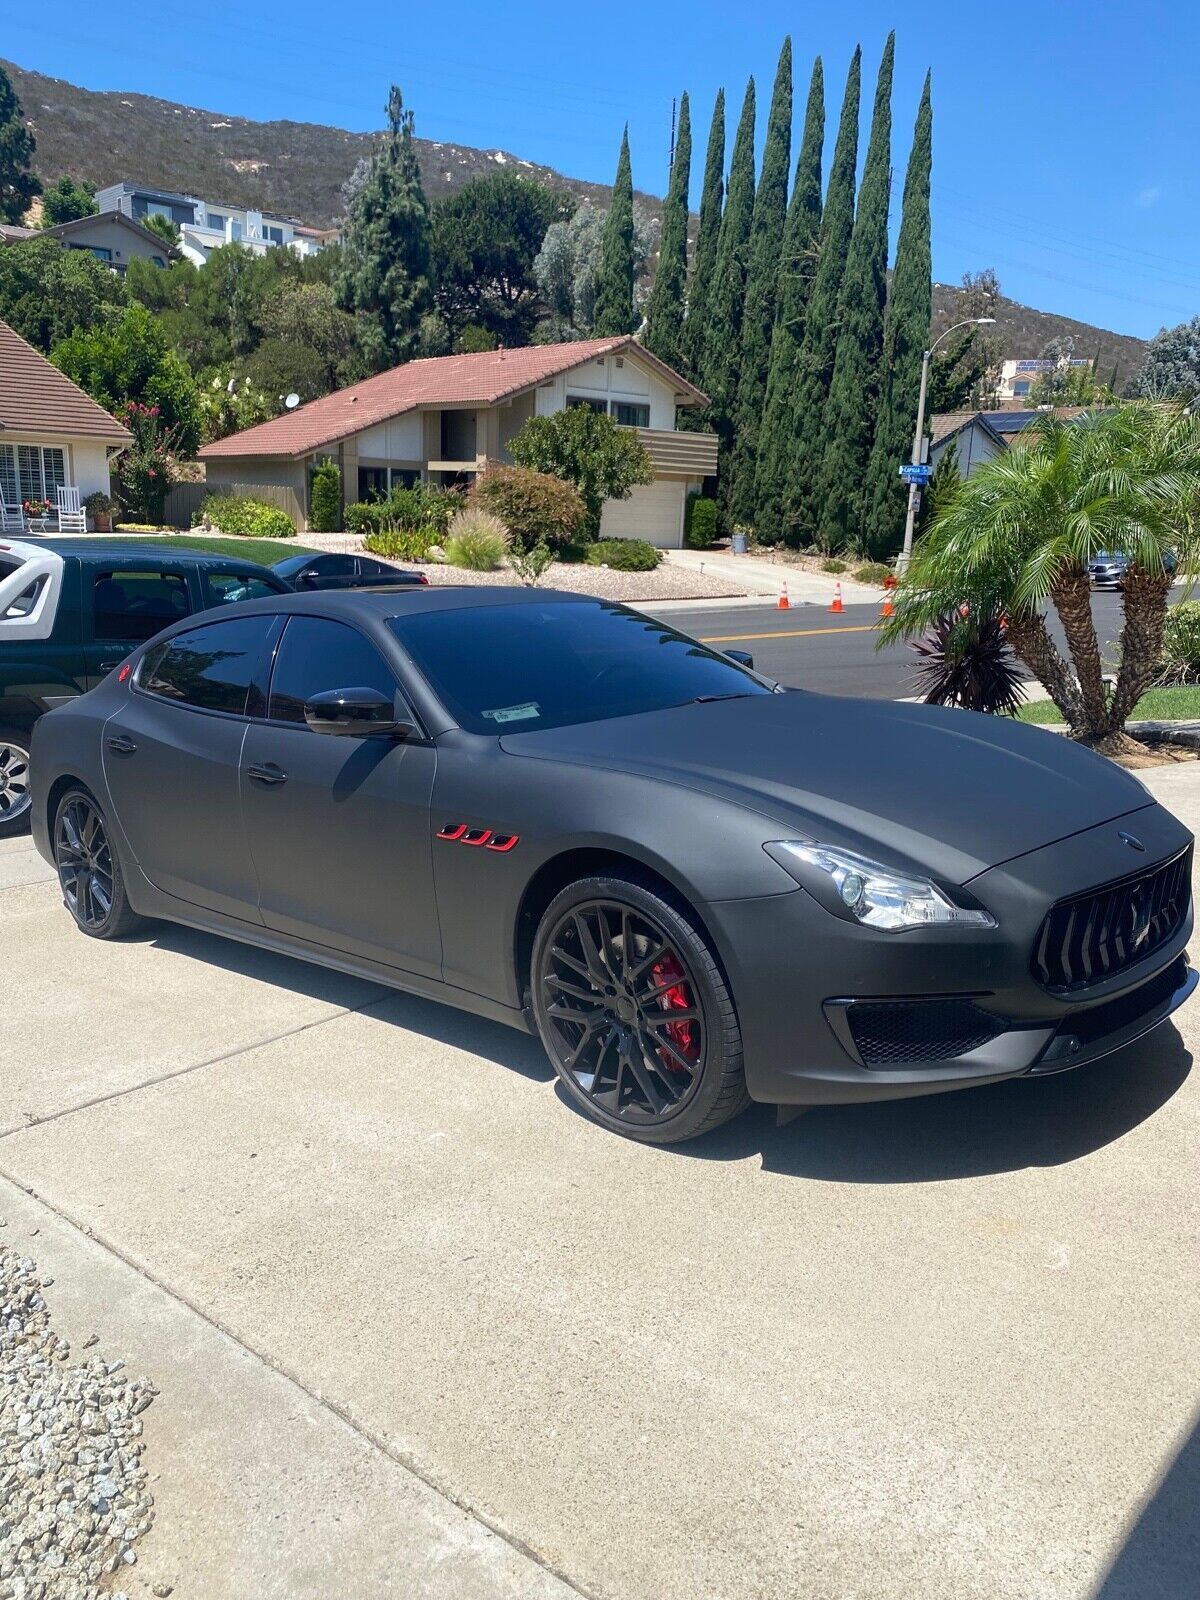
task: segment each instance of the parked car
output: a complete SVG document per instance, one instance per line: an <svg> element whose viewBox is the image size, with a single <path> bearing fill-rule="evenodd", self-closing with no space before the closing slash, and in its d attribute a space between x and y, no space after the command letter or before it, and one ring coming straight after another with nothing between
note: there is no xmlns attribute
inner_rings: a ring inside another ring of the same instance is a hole
<svg viewBox="0 0 1200 1600"><path fill-rule="evenodd" d="M152 544L91 538L0 542L0 838L28 827L30 736L40 715L94 687L132 651L171 623L210 607L289 591L286 582L254 563L206 555L202 551L162 550Z"/></svg>
<svg viewBox="0 0 1200 1600"><path fill-rule="evenodd" d="M1100 552L1089 561L1088 570L1091 586L1096 589L1118 589L1122 587L1128 563L1128 557L1120 553ZM1173 577L1178 564L1172 552L1164 552L1162 557L1164 570Z"/></svg>
<svg viewBox="0 0 1200 1600"><path fill-rule="evenodd" d="M428 577L422 572L399 568L367 556L348 554L329 553L325 554L291 556L273 564L272 570L297 591L357 588L392 587L399 585L429 585Z"/></svg>
<svg viewBox="0 0 1200 1600"><path fill-rule="evenodd" d="M788 1105L910 1096L1078 1067L1151 1030L1196 987L1184 950L1192 927L1190 833L1128 772L1073 742L1015 721L913 704L784 692L740 664L642 613L580 595L491 587L279 596L171 626L89 694L41 719L34 732L32 825L38 850L57 867L66 906L85 935L115 939L149 916L185 922L436 998L539 1035L570 1101L609 1130L663 1144L712 1130L752 1100Z"/></svg>

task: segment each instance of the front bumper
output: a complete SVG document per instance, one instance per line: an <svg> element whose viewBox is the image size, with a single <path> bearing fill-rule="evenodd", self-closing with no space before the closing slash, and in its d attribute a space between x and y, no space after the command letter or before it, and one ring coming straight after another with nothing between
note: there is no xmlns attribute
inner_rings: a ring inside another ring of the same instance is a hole
<svg viewBox="0 0 1200 1600"><path fill-rule="evenodd" d="M1097 1060L1146 1034L1182 1005L1200 982L1185 957L1193 922L1191 906L1173 935L1143 960L1083 989L1059 995L1039 985L1030 971L1035 939L1045 915L1057 901L1130 873L1131 857L1114 821L982 873L969 887L998 919L995 930L923 930L883 935L831 915L802 890L769 898L712 905L715 934L730 977L741 1021L748 1091L755 1100L779 1104L816 1104L901 1098L1067 1069ZM1134 813L1146 872L1186 847L1191 836L1168 812L1153 804ZM961 1047L943 1037L924 1060L913 1052L911 1040L923 1037L918 1023L931 1005L960 1018ZM901 1016L906 1047L888 1056L888 1013Z"/></svg>

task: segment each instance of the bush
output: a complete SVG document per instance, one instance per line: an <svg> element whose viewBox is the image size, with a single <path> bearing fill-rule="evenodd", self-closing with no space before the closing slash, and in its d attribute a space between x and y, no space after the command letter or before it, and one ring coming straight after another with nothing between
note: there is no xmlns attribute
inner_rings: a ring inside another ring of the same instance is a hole
<svg viewBox="0 0 1200 1600"><path fill-rule="evenodd" d="M598 534L603 506L608 498L628 498L633 486L652 481L652 462L635 431L618 426L612 419L585 406L570 406L550 416L533 416L509 442L509 452L519 465L567 480L577 487L587 511L587 532L592 538Z"/></svg>
<svg viewBox="0 0 1200 1600"><path fill-rule="evenodd" d="M503 522L491 513L475 508L468 508L458 512L450 522L445 543L446 561L453 566L475 571L494 571L501 566L509 547L509 534Z"/></svg>
<svg viewBox="0 0 1200 1600"><path fill-rule="evenodd" d="M343 519L346 531L357 534L367 534L379 531L383 524L384 502L356 502L346 506Z"/></svg>
<svg viewBox="0 0 1200 1600"><path fill-rule="evenodd" d="M192 527L203 525L213 528L222 533L256 538L290 538L295 536L296 530L293 520L280 509L248 497L209 495L193 515Z"/></svg>
<svg viewBox="0 0 1200 1600"><path fill-rule="evenodd" d="M577 564L586 562L589 546L582 542L570 542L559 547L555 553L556 560L561 563L568 564Z"/></svg>
<svg viewBox="0 0 1200 1600"><path fill-rule="evenodd" d="M595 566L603 566L622 571L647 571L655 569L662 561L662 551L645 541L634 539L610 539L596 542L588 548L587 557L588 563Z"/></svg>
<svg viewBox="0 0 1200 1600"><path fill-rule="evenodd" d="M113 501L109 495L101 491L97 491L88 495L83 502L86 511L93 515L109 515L113 509Z"/></svg>
<svg viewBox="0 0 1200 1600"><path fill-rule="evenodd" d="M866 584L882 585L886 579L892 575L892 568L885 563L877 562L866 562L855 569L852 575L855 581Z"/></svg>
<svg viewBox="0 0 1200 1600"><path fill-rule="evenodd" d="M575 541L584 533L587 523L587 512L578 490L564 479L528 468L490 462L470 493L469 502L500 518L509 531L514 546L529 552L541 543L552 550Z"/></svg>
<svg viewBox="0 0 1200 1600"><path fill-rule="evenodd" d="M984 713L1015 715L1023 702L1021 668L998 618L993 617L979 623L974 616L958 613L939 619L928 634L912 644L922 659L917 675L925 704L951 706Z"/></svg>
<svg viewBox="0 0 1200 1600"><path fill-rule="evenodd" d="M384 528L367 534L363 539L364 549L375 555L386 558L420 562L427 561L438 536L433 529L410 529Z"/></svg>
<svg viewBox="0 0 1200 1600"><path fill-rule="evenodd" d="M835 558L829 558L822 562L822 570L831 574L840 574L847 571L847 563Z"/></svg>
<svg viewBox="0 0 1200 1600"><path fill-rule="evenodd" d="M1161 684L1184 684L1200 682L1200 601L1186 601L1168 609L1165 626L1163 644L1156 681Z"/></svg>
<svg viewBox="0 0 1200 1600"><path fill-rule="evenodd" d="M717 524L717 505L715 501L697 494L691 494L687 502L685 541L689 547L699 549L710 548L716 536Z"/></svg>
<svg viewBox="0 0 1200 1600"><path fill-rule="evenodd" d="M309 526L313 531L324 532L339 531L342 523L341 508L341 474L336 462L324 459L313 470L310 499Z"/></svg>

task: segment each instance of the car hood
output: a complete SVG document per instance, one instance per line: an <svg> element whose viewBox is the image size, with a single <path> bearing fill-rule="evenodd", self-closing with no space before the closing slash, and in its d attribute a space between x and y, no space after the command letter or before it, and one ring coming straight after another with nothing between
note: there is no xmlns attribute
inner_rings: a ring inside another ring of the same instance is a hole
<svg viewBox="0 0 1200 1600"><path fill-rule="evenodd" d="M912 864L958 884L993 866L1156 802L1129 773L1067 739L1005 718L912 704L793 692L686 706L556 729L503 735L500 746L512 755L615 769L709 793L761 813L794 833L885 855L896 865Z"/></svg>

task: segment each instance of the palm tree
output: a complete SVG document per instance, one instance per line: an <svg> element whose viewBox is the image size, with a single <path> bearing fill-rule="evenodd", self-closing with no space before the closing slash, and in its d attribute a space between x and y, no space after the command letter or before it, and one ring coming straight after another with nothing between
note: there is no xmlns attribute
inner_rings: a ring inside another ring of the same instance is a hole
<svg viewBox="0 0 1200 1600"><path fill-rule="evenodd" d="M962 607L1007 619L1007 635L1016 653L1046 688L1074 737L1114 756L1140 748L1123 730L1126 719L1153 677L1161 647L1171 580L1162 556L1173 548L1187 561L1192 512L1200 501L1200 419L1179 408L1140 402L1068 421L1050 412L1035 419L1005 454L982 466L959 488L919 541L896 598L895 614L883 629L881 644L917 634ZM1124 554L1130 561L1124 584L1120 666L1115 688L1106 685L1092 616L1087 561L1101 550ZM1049 632L1043 611L1051 601L1060 619L1071 660L1064 659Z"/></svg>

